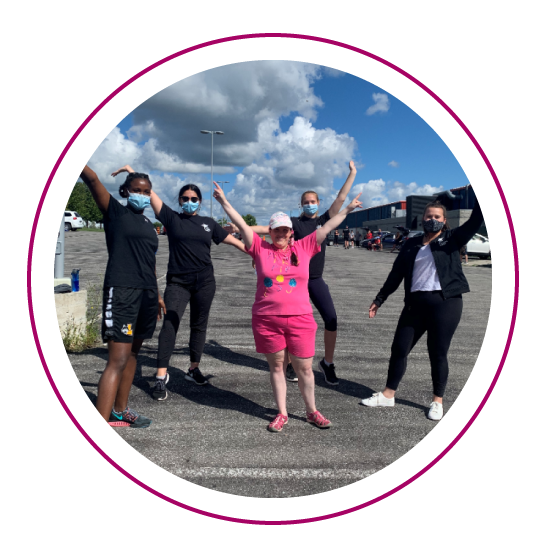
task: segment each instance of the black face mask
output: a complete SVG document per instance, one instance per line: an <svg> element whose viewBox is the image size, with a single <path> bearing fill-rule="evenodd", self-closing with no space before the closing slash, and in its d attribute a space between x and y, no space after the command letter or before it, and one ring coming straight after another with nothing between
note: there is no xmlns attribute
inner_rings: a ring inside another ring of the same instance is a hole
<svg viewBox="0 0 546 558"><path fill-rule="evenodd" d="M425 231L430 233L434 233L438 232L442 230L445 224L444 222L441 222L432 218L423 222L423 227Z"/></svg>

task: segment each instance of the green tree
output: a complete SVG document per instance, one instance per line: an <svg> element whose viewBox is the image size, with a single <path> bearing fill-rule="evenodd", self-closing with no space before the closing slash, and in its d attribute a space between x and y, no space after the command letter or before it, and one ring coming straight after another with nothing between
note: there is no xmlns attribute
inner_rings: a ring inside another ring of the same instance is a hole
<svg viewBox="0 0 546 558"><path fill-rule="evenodd" d="M87 186L82 181L77 181L74 187L67 203L66 210L75 211L81 216L83 220L87 222L92 221L96 222L102 220L103 215L97 206Z"/></svg>
<svg viewBox="0 0 546 558"><path fill-rule="evenodd" d="M242 217L249 227L250 226L256 226L257 224L256 218L251 214L246 214L248 215L242 215Z"/></svg>
<svg viewBox="0 0 546 558"><path fill-rule="evenodd" d="M218 224L223 227L223 226L227 225L228 221L226 218L222 217L222 218L217 219Z"/></svg>

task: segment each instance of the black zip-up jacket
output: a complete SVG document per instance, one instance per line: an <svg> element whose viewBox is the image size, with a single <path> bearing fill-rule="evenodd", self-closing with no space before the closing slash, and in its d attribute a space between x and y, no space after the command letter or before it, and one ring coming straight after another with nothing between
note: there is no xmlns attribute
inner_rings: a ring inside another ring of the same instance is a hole
<svg viewBox="0 0 546 558"><path fill-rule="evenodd" d="M462 269L459 252L460 248L469 242L479 229L483 221L483 215L477 202L468 221L459 227L444 231L434 240L430 244L431 250L437 270L443 297L447 299L471 291ZM423 245L424 235L408 239L394 262L393 267L381 289L373 302L379 307L383 304L392 293L396 291L400 284L404 279L405 299L406 304L411 291L414 263L418 252Z"/></svg>

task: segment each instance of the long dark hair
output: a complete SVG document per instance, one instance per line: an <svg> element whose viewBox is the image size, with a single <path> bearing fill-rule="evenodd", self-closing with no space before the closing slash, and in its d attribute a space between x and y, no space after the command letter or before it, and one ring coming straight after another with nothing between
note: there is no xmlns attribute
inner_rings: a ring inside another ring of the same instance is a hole
<svg viewBox="0 0 546 558"><path fill-rule="evenodd" d="M136 179L143 179L147 180L152 188L152 184L150 179L148 175L144 173L137 173L133 172L128 174L125 181L119 188L119 195L123 198L128 198L129 194L128 190L130 186L132 181Z"/></svg>

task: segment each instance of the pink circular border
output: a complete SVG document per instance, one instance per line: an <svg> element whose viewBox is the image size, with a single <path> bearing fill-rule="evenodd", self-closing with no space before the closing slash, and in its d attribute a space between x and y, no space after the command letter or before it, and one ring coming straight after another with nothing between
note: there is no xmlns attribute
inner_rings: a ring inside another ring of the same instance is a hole
<svg viewBox="0 0 546 558"><path fill-rule="evenodd" d="M371 53L344 43L314 36L277 33L266 33L262 34L250 34L227 37L199 44L180 51L162 59L141 71L121 85L96 107L80 126L62 151L51 172L39 202L31 233L27 266L27 290L30 318L34 338L41 361L49 381L63 408L80 432L94 448L98 452L115 468L139 486L166 501L189 511L213 518L238 523L262 525L285 525L315 522L341 516L365 508L390 496L416 480L445 456L463 436L482 410L497 382L505 362L514 331L518 305L519 283L519 272L518 253L514 228L508 205L499 181L489 161L480 145L458 116L434 93L421 82L397 66ZM76 139L91 120L104 106L120 92L137 79L166 62L193 51L217 44L239 40L258 38L291 38L315 41L344 48L371 58L385 65L406 77L425 91L443 107L458 123L470 139L480 154L493 178L501 198L507 217L512 241L515 265L515 289L512 318L505 348L499 365L493 380L478 408L458 435L438 456L420 471L404 482L380 496L360 505L334 513L305 519L281 521L265 521L236 518L212 513L186 505L163 494L144 484L112 460L90 437L74 417L59 392L50 373L41 348L36 327L33 310L31 279L32 259L34 243L38 221L46 194L61 162Z"/></svg>

